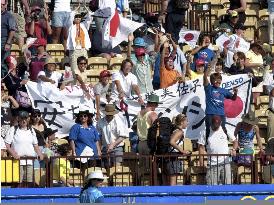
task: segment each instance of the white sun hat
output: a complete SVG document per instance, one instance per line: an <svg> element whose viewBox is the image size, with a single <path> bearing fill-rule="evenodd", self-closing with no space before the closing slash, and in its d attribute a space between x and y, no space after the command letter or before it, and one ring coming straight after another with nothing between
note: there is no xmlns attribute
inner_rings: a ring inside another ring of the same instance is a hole
<svg viewBox="0 0 274 205"><path fill-rule="evenodd" d="M109 177L104 177L103 174L102 170L97 170L92 172L88 175L87 180L94 179L102 179L103 180L108 178Z"/></svg>

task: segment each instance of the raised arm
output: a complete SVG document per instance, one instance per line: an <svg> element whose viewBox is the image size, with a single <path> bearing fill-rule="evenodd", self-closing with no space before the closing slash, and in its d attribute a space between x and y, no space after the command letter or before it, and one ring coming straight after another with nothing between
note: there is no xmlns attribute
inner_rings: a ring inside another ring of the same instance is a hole
<svg viewBox="0 0 274 205"><path fill-rule="evenodd" d="M127 58L131 59L129 58L131 58L132 46L134 38L134 35L133 34L129 34L128 39L127 55Z"/></svg>
<svg viewBox="0 0 274 205"><path fill-rule="evenodd" d="M208 86L209 84L209 80L208 79L210 71L210 69L206 69L204 72L203 79L203 84L204 86Z"/></svg>

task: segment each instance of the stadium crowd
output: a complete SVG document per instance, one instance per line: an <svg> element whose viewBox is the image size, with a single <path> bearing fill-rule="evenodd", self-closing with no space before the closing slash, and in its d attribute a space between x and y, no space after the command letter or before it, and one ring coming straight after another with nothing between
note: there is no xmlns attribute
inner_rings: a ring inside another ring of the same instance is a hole
<svg viewBox="0 0 274 205"><path fill-rule="evenodd" d="M249 157L237 158L237 154L255 154L255 137L260 155L269 154L266 160L272 165L272 178L274 174L274 60L272 56L273 36L273 23L274 1L268 0L269 22L269 42L245 38L245 22L247 11L246 0L230 0L230 5L225 18L212 33L201 33L195 49L179 42L179 32L184 25L186 13L191 10L192 2L176 0L163 0L159 14L149 13L145 15L146 25L128 35L128 40L113 48L104 46L102 40L104 18L92 15L94 11L108 7L116 8L118 13L125 18L129 16L130 4L125 0L91 0L88 7L81 1L74 9L70 0L56 0L49 3L42 1L33 1L31 5L25 0L1 0L1 112L8 112L6 121L1 120L1 156L17 159L24 157L40 157L34 163L27 161L20 163L20 181L33 182L33 167L44 167L43 160L55 156L61 156L54 161L53 177L56 186L74 186L73 181L67 176L71 167L81 169L82 179L86 178L85 169L94 166L107 168L122 165L126 139L131 142L131 152L141 155L163 154L171 155L162 168L162 174L168 176L162 180L162 184L176 185L176 176L182 172L182 166L176 155L189 156L193 152L182 148L186 137L185 130L188 125L188 116L184 113L179 114L170 120L159 117L156 111L161 101L152 91L167 88L177 83L183 83L189 80L202 79L206 98L205 122L206 128L203 135L196 141L192 141L193 145L201 156L205 153L215 155L221 154L233 156L238 164L248 163ZM60 143L56 137L58 130L51 129L42 118L42 111L32 107L26 87L29 81L40 83L45 82L55 85L55 89L62 90L71 85L79 85L86 99L92 98L88 90L93 89L96 108L94 113L88 110L81 110L76 114L75 123L70 129L68 137ZM249 111L236 126L234 135L230 136L227 132L224 99L236 100L238 91L236 88L231 92L221 87L223 76L246 74L252 79L252 97ZM200 157L200 165L207 167L206 184L232 184L231 156L212 156L206 162ZM87 70L89 62L88 58L93 56L105 58L109 62L112 58L119 57L124 59L120 65L120 70L102 70L98 76L99 80L96 84L88 82ZM137 100L142 109L137 115L137 119L130 130L118 116L117 103L122 111L126 105L125 100L133 95L138 96ZM262 136L262 127L255 113L260 107L260 95L268 97L266 136ZM63 44L66 58L59 62L46 50L48 44ZM216 38L225 33L229 34L229 43L221 49L213 45ZM167 143L161 149L157 147L160 142L153 143L158 136L157 130L169 134ZM64 158L68 156L94 156L85 161L77 159L72 163ZM250 42L250 49L244 53L238 46L241 39ZM17 44L21 52L21 57L12 56L12 44ZM147 160L143 160L138 163L142 170L148 169ZM66 76L60 70L64 70L72 75ZM146 99L142 96L151 92ZM10 11L11 4L16 6ZM98 161L101 156L107 156Z"/></svg>

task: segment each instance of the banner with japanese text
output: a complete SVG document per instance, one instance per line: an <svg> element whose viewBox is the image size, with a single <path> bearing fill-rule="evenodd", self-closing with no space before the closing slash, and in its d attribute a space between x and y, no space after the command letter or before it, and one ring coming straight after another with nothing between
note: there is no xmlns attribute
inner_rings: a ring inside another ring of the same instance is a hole
<svg viewBox="0 0 274 205"><path fill-rule="evenodd" d="M34 107L39 109L43 114L43 116L51 128L58 129L60 134L68 135L70 127L74 124L73 116L81 109L89 109L92 113L95 110L93 100L86 100L81 89L77 86L68 88L62 91L60 91L49 84L45 86L32 82L28 82L27 87ZM162 116L170 117L171 119L181 112L186 113L188 119L189 125L186 131L187 138L196 139L203 135L205 130L204 118L205 116L205 96L202 77L194 80L179 84L176 84L167 88L154 91L152 92L159 96L161 103L156 110L158 113L162 113ZM228 99L224 100L227 122L226 124L229 134L233 134L236 124L241 121L242 114L248 113L249 109L251 90L251 79L245 74L243 75L223 76L222 84L221 87L229 90L232 92L233 87L238 87L238 96L235 101ZM141 108L136 98L132 99L126 99L125 101L129 108L124 111L120 110L119 114L129 128L133 123L136 119L137 115ZM120 102L116 102L117 109L120 109ZM149 94L148 93L143 96L145 100Z"/></svg>

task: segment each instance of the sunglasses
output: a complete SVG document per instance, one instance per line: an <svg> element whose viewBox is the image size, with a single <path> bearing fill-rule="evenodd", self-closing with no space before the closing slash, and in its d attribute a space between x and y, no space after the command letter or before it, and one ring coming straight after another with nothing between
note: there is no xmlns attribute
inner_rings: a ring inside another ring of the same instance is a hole
<svg viewBox="0 0 274 205"><path fill-rule="evenodd" d="M41 114L35 114L31 116L34 118L41 117Z"/></svg>
<svg viewBox="0 0 274 205"><path fill-rule="evenodd" d="M89 116L85 114L84 114L79 116L80 118L84 117L85 118Z"/></svg>

